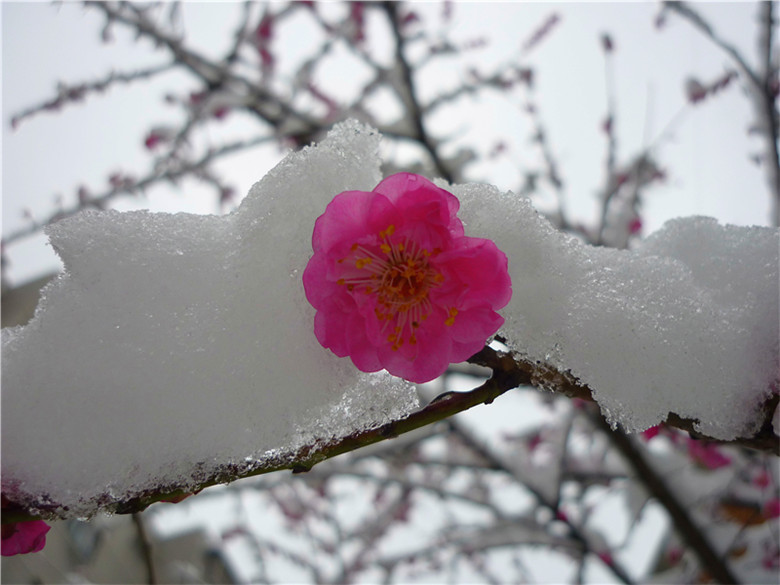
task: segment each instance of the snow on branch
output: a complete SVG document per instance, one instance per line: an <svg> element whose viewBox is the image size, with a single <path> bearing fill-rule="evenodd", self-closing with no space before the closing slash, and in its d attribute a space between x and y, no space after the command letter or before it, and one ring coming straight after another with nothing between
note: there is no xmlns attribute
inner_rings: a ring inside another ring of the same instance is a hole
<svg viewBox="0 0 780 585"><path fill-rule="evenodd" d="M336 126L323 143L292 154L253 187L238 209L227 216L87 211L46 228L52 244L64 262L66 272L44 289L35 317L27 326L3 330L3 494L28 514L60 517L87 516L104 509L130 513L164 497L177 497L217 482L279 469L306 470L323 459L402 433L493 399L520 384L596 400L610 423L633 433L666 420L719 440L737 440L769 450L778 442L770 423L778 372L778 229L722 226L707 218L676 219L632 252L588 246L558 231L535 211L526 198L478 184L447 186L460 200L466 234L493 239L508 256L514 297L502 312L506 322L500 334L514 353L505 355L486 347L469 361L492 369L492 379L471 393L445 396L419 411L414 387L385 373L363 374L319 345L313 333L314 310L305 301L301 275L311 255L311 232L316 218L335 195L346 190L370 190L380 181L379 133L352 120ZM4 510L4 522L15 519Z"/></svg>

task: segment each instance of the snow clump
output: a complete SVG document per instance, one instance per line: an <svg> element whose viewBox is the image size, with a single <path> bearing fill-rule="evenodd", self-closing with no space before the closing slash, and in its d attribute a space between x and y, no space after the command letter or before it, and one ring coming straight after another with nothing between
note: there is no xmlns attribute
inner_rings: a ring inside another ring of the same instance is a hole
<svg viewBox="0 0 780 585"><path fill-rule="evenodd" d="M313 331L314 309L306 302L301 276L310 257L313 224L334 196L345 190L371 190L381 181L378 133L351 120L336 127L322 144L290 155L254 187L236 212L224 217L143 212L86 212L49 227L46 232L65 265L65 272L44 289L37 312L28 326L3 330L2 490L33 509L53 502L60 516L89 515L107 502L120 501L163 486L187 489L227 465L240 467L271 453L287 452L316 439L342 435L406 415L418 406L413 387L386 374L365 374L319 345ZM492 239L508 256L514 296L501 313L506 320L502 333L519 354L570 372L590 387L610 422L638 432L664 420L669 412L697 420L701 432L726 440L755 431L758 413L778 376L778 229L723 226L708 218L675 219L632 251L592 247L558 231L533 209L530 200L484 184L446 187L461 200L461 216L468 236Z"/></svg>
<svg viewBox="0 0 780 585"><path fill-rule="evenodd" d="M377 133L353 122L338 126L322 144L290 155L253 187L239 208L228 216L134 212L85 212L46 228L50 241L65 265L65 272L44 289L34 318L24 327L3 330L2 489L35 509L36 503L56 502L62 516L90 515L101 501L122 500L161 486L191 487L225 465L242 465L269 452L288 452L316 438L327 439L404 416L419 406L413 386L385 373L366 375L321 347L312 333L314 311L306 301L300 276L310 256L313 223L336 193L349 189L372 189L380 179Z"/></svg>
<svg viewBox="0 0 780 585"><path fill-rule="evenodd" d="M780 232L777 228L721 226L713 218L693 217L671 220L632 251L589 246L574 237L561 233L534 210L529 199L482 185L453 186L452 192L461 200L461 215L469 235L491 237L508 256L514 296L502 313L507 320L503 332L512 348L526 357L570 372L589 387L608 420L630 432L642 431L665 420L669 412L699 421L695 427L706 435L725 440L753 434L762 421L760 411L779 375L780 277L778 273Z"/></svg>

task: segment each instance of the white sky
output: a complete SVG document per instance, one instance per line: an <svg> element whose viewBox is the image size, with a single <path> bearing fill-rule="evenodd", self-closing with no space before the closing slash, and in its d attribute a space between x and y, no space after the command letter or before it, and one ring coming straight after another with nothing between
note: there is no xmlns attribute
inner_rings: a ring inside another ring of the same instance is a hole
<svg viewBox="0 0 780 585"><path fill-rule="evenodd" d="M619 147L623 162L660 134L665 125L686 107L682 84L689 74L709 83L733 66L726 56L684 21L673 16L661 32L653 27L656 3L495 3L459 4L455 10L457 38L489 37L489 47L469 53L466 58L484 68L516 55L521 44L553 10L562 16L559 26L523 61L536 69L536 101L567 185L568 202L577 219L587 222L595 218L595 195L604 178L605 142L600 126L606 111L605 66L599 39L602 32L609 32L615 41L614 71ZM78 81L102 78L111 68L132 69L164 61L166 57L117 28L112 45L100 43L101 16L78 5L51 6L47 3L2 3L3 231L7 233L24 225L23 208L39 219L51 213L58 194L69 204L81 184L98 194L112 171L120 169L140 176L152 160L141 144L150 127L179 115L161 100L165 92L184 92L196 88L184 74L168 74L158 82L119 87L55 115L48 113L22 123L16 132L10 130L9 117L30 105L52 97L57 80ZM748 158L760 149L757 140L746 135L752 119L749 102L737 83L720 95L684 112L656 154L670 175L665 185L653 190L645 204L644 221L647 234L674 216L702 214L740 225L767 224L770 200L760 171ZM521 102L488 96L433 122L434 129L452 133L486 153L498 138L516 140L506 159L472 166L469 176L510 190L518 186L517 166L539 158L528 140L531 133L527 118L517 114ZM185 3L185 24L190 42L215 54L232 39L230 33L240 11L238 5ZM754 62L755 6L744 3L696 5L722 35ZM165 211L214 212L214 198L192 182L185 182L182 189L158 189L147 199L123 202L120 207L138 206ZM43 236L25 240L9 249L12 281L20 283L58 266ZM219 169L242 194L285 154L268 147L234 159ZM426 95L457 81L459 73L444 68L422 79L419 90ZM438 22L439 4L419 4L414 7L433 22ZM241 134L241 118L237 116L212 132L215 138L232 129ZM299 38L294 50L304 53Z"/></svg>

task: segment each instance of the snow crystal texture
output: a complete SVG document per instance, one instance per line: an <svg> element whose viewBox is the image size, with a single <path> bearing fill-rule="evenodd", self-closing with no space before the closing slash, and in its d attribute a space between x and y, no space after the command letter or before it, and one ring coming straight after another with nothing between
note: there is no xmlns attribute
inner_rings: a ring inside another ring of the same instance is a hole
<svg viewBox="0 0 780 585"><path fill-rule="evenodd" d="M225 464L239 464L324 437L337 436L407 414L418 405L412 387L385 374L364 374L320 346L313 333L314 310L306 302L300 276L310 256L313 224L333 196L344 190L371 190L379 182L378 133L353 121L338 125L322 144L290 155L253 188L238 210L226 217L138 212L86 212L47 228L50 240L65 264L65 273L45 288L36 315L26 327L3 330L2 490L28 496L27 504L58 502L61 516L90 515L102 501L121 500L160 486L185 486ZM590 247L558 231L535 211L528 199L484 185L454 185L468 236L492 238L508 256L514 294L504 314L504 334L518 353L568 371L588 385L610 421L634 432L656 424L672 412L698 421L701 432L727 440L754 431L756 415L778 377L778 267L779 231L773 228L721 226L707 217L673 220L634 251Z"/></svg>
<svg viewBox="0 0 780 585"><path fill-rule="evenodd" d="M69 508L62 515L89 515L103 496L120 499L163 485L187 485L222 464L239 463L269 451L292 449L316 435L325 439L407 414L418 405L413 387L386 374L365 375L321 347L313 335L314 310L306 302L300 276L311 254L311 235L315 220L335 194L348 189L372 189L379 180L378 134L354 122L338 126L321 145L292 154L254 186L238 210L227 216L130 212L86 212L47 228L50 241L64 262L66 272L44 289L35 317L26 327L3 330L2 472L4 491L26 493L30 502L53 501Z"/></svg>
<svg viewBox="0 0 780 585"><path fill-rule="evenodd" d="M726 440L754 433L758 414L778 377L778 333L780 326L778 256L780 233L776 228L721 226L712 218L696 217L672 220L632 251L589 246L560 232L534 211L529 200L488 186L466 185L452 188L461 201L461 215L469 235L493 238L508 256L514 294L503 313L507 320L504 330L512 348L531 359L546 362L572 374L589 387L609 421L629 431L640 431L665 420L669 412L700 421L696 428L707 435Z"/></svg>

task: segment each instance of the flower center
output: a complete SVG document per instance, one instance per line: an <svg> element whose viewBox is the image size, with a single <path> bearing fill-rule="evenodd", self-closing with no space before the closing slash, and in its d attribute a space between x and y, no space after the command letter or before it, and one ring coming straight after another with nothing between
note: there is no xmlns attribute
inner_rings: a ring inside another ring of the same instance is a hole
<svg viewBox="0 0 780 585"><path fill-rule="evenodd" d="M404 343L417 344L416 331L422 322L428 318L433 310L428 291L444 282L444 276L431 266L428 259L439 254L440 249L428 250L405 238L401 241L394 241L392 237L396 228L392 224L380 232L378 249L372 250L356 243L352 245L350 255L339 260L339 264L347 263L344 271L350 274L339 279L337 284L347 286L347 290L376 296L375 315L382 324L381 330L394 351L398 350ZM456 308L451 308L445 323L451 326L457 313Z"/></svg>

